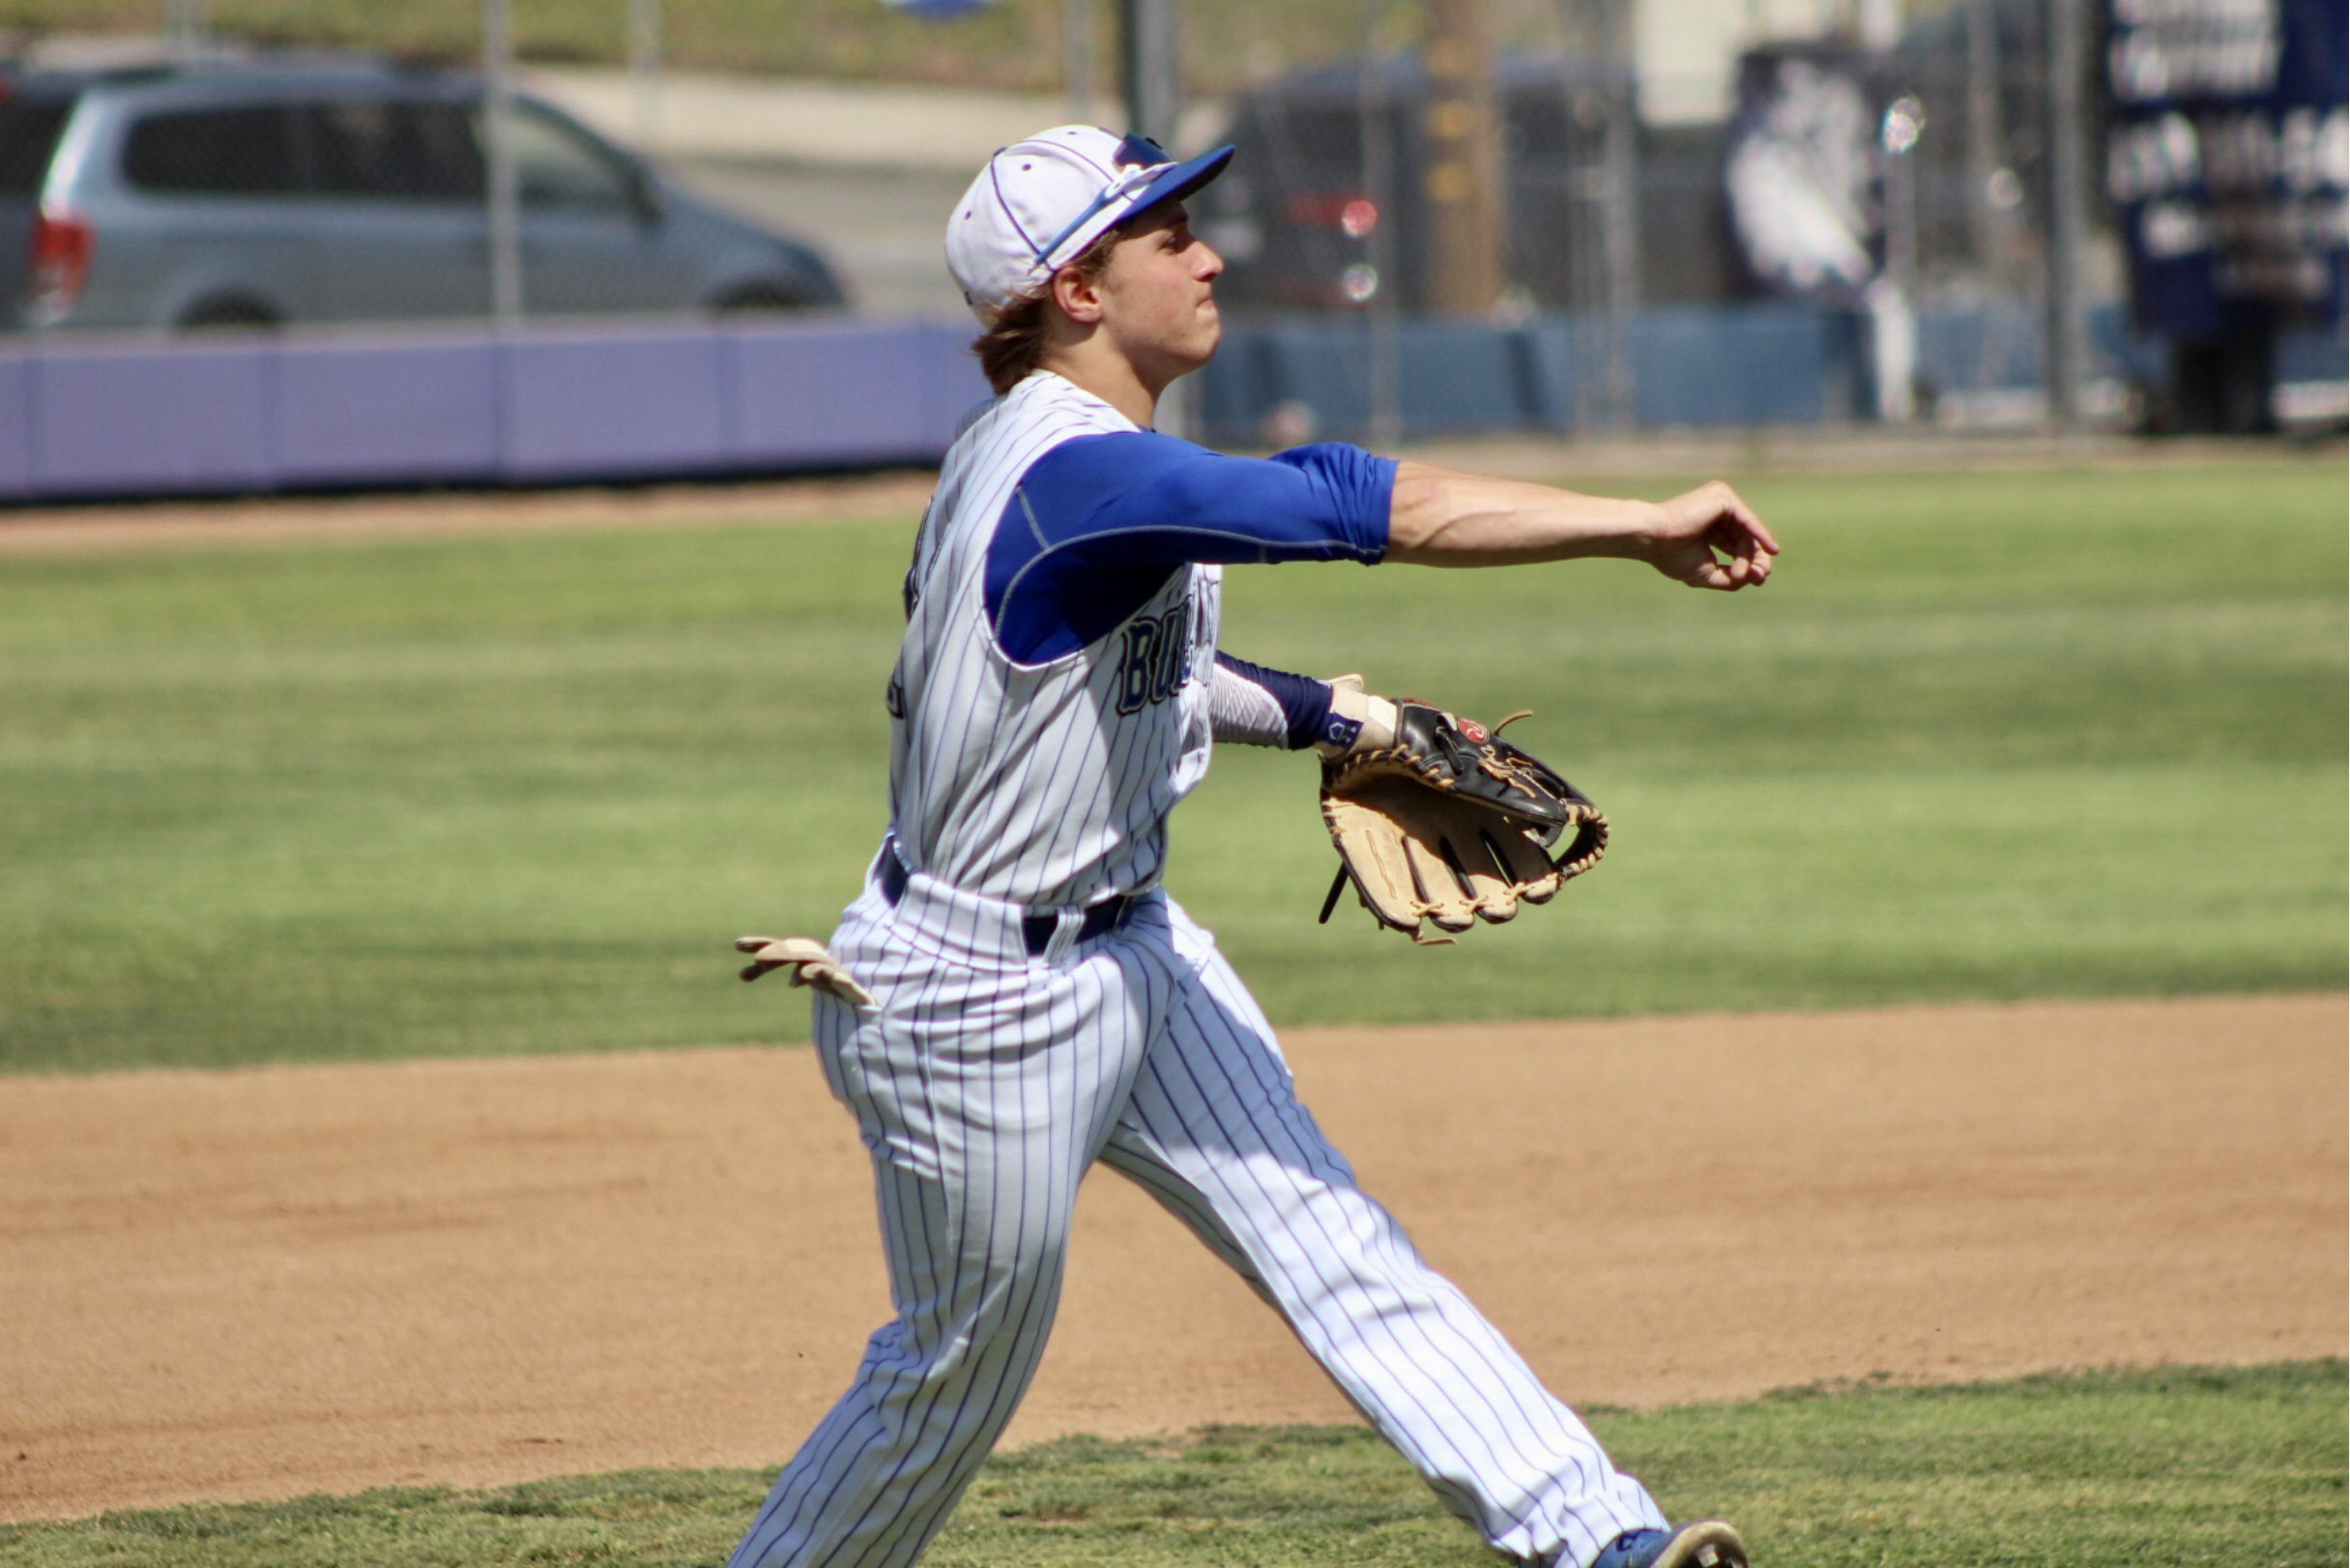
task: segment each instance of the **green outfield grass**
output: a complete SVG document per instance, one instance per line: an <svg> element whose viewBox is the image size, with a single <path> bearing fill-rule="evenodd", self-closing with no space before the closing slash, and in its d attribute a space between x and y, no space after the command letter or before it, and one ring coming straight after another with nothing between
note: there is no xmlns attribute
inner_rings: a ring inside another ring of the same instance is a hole
<svg viewBox="0 0 2350 1568"><path fill-rule="evenodd" d="M1512 735L1562 765L1614 820L1609 859L1552 908L1447 949L1413 951L1349 905L1327 929L1312 923L1332 868L1307 758L1231 747L1175 821L1174 888L1220 936L1281 1024L2339 988L2345 942L2345 514L2338 463L2289 466L1763 479L1750 490L1788 546L1779 577L1758 593L1700 595L1621 562L1475 572L1295 566L1230 573L1226 646L1262 662L1369 679L1482 715L1537 709ZM737 932L828 931L885 824L885 685L911 519L902 524L686 528L6 559L0 580L0 1065L36 1070L644 1047L804 1038L803 994L733 982Z"/></svg>
<svg viewBox="0 0 2350 1568"><path fill-rule="evenodd" d="M1946 1388L1800 1391L1745 1404L1587 1413L1602 1441L1677 1518L1715 1514L1737 1521L1764 1568L2335 1568L2344 1563L2344 1364L2090 1374ZM1156 1441L1064 1440L991 1459L925 1560L936 1568L1070 1568L1111 1562L1141 1568L1197 1563L1256 1568L1488 1568L1495 1560L1365 1428L1220 1429ZM28 1568L473 1567L495 1564L688 1564L719 1562L754 1515L770 1476L743 1470L593 1476L485 1492L405 1489L299 1501L112 1514L73 1524L0 1527L0 1559Z"/></svg>

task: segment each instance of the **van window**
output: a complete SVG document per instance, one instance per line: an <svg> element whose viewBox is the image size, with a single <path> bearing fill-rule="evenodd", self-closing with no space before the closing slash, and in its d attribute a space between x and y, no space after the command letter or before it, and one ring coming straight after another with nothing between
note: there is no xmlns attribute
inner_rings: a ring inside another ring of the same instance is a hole
<svg viewBox="0 0 2350 1568"><path fill-rule="evenodd" d="M483 198L481 160L474 141L470 114L457 104L360 100L305 105L297 109L310 147L313 189L326 196L420 201L473 202Z"/></svg>
<svg viewBox="0 0 2350 1568"><path fill-rule="evenodd" d="M525 104L518 104L512 117L512 150L520 203L527 208L561 210L578 213L625 211L630 205L630 185L624 172L611 159L569 128Z"/></svg>
<svg viewBox="0 0 2350 1568"><path fill-rule="evenodd" d="M131 129L124 158L125 174L132 185L155 191L225 195L274 195L293 192L297 183L286 116L276 106L169 111L146 115Z"/></svg>

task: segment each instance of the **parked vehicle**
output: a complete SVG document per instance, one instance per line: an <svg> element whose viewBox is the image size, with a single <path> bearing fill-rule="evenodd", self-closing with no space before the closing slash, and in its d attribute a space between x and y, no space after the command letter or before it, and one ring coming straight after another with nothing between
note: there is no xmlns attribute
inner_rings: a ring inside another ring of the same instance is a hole
<svg viewBox="0 0 2350 1568"><path fill-rule="evenodd" d="M280 60L102 71L0 73L0 325L35 329L169 329L487 317L491 303L483 90L475 76L368 61ZM839 306L844 297L829 266L813 248L717 211L549 104L517 94L511 120L524 310L531 318L697 311L792 310Z"/></svg>
<svg viewBox="0 0 2350 1568"><path fill-rule="evenodd" d="M1245 156L1194 203L1209 239L1236 259L1218 291L1231 306L1279 311L1354 308L1376 288L1409 313L1430 308L1434 218L1426 192L1410 172L1429 168L1430 77L1418 55L1305 68L1254 86L1238 97L1220 139L1240 144ZM1494 90L1501 135L1504 274L1513 293L1533 308L1566 308L1599 288L1601 210L1576 164L1597 159L1601 126L1589 113L1602 81L1590 61L1507 55L1494 61ZM1723 126L1638 125L1637 221L1641 300L1651 305L1715 301L1748 294L1729 239L1722 182ZM1378 279L1371 266L1383 246L1390 276Z"/></svg>

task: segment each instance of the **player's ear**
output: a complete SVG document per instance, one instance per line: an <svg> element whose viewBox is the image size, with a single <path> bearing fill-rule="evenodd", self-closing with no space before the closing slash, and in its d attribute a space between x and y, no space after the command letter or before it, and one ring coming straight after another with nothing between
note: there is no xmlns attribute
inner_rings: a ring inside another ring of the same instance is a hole
<svg viewBox="0 0 2350 1568"><path fill-rule="evenodd" d="M1061 313L1080 325L1092 325L1101 321L1103 310L1098 277L1086 268L1065 267L1055 273L1050 282L1051 298Z"/></svg>

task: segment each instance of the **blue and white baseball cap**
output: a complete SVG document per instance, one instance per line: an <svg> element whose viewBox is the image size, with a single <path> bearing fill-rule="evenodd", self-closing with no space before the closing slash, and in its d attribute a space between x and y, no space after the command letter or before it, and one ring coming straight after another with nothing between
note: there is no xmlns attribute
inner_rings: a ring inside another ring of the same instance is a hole
<svg viewBox="0 0 2350 1568"><path fill-rule="evenodd" d="M1235 151L1231 145L1186 160L1176 160L1155 142L1138 135L1121 136L1097 127L1070 125L1047 130L998 151L956 206L946 233L947 264L967 302L984 324L995 310L1041 290L1054 272L1084 251L1098 236L1147 207L1181 197L1221 174Z"/></svg>

